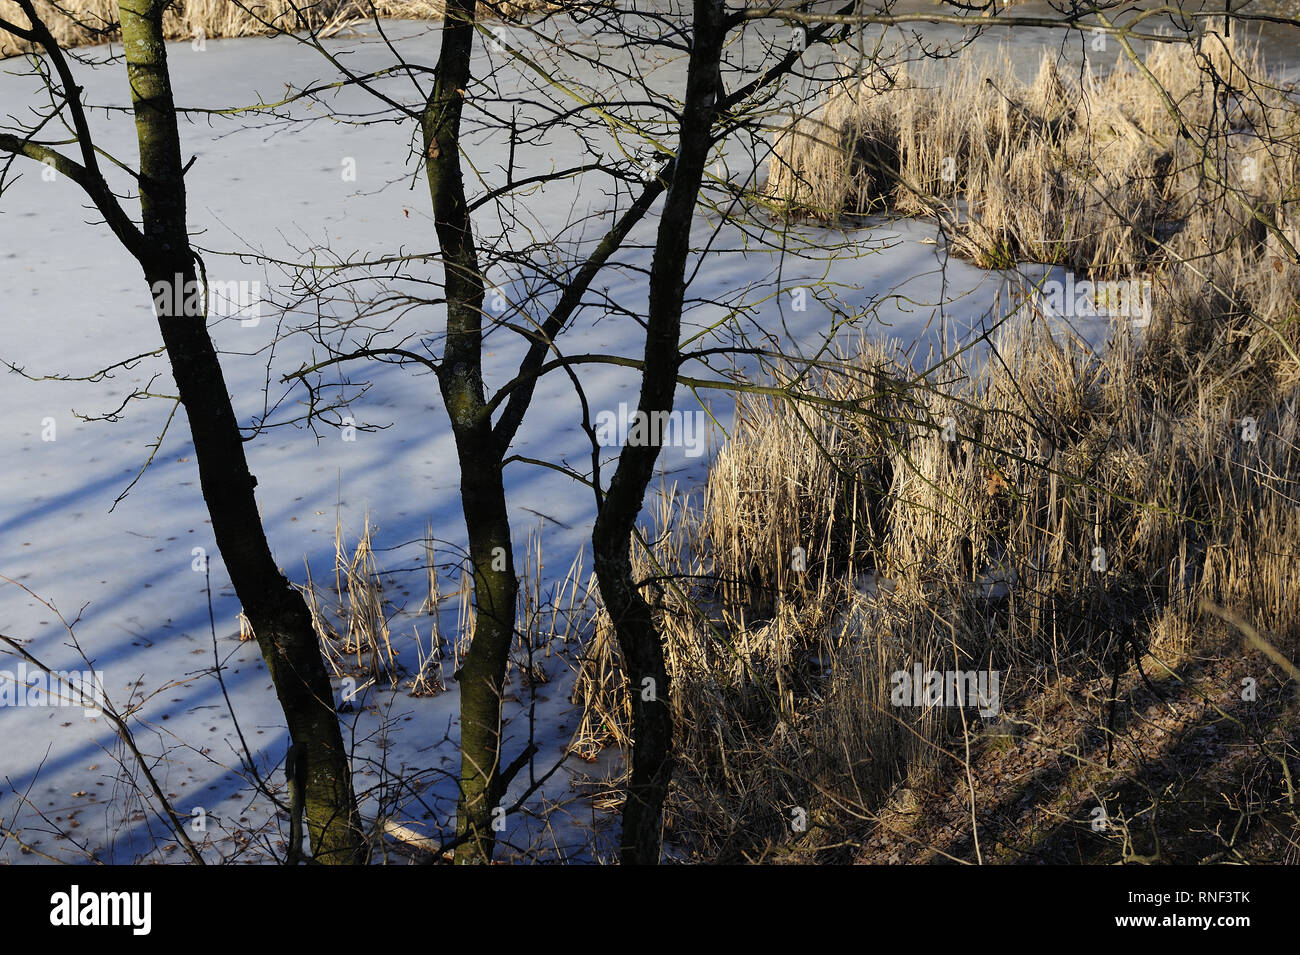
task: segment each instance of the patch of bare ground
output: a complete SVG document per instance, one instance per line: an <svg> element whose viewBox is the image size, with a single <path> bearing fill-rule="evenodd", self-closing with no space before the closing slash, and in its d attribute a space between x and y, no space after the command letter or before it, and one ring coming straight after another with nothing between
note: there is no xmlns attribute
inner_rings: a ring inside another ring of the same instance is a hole
<svg viewBox="0 0 1300 955"><path fill-rule="evenodd" d="M1298 708L1295 692L1263 653L1242 650L1239 638L1220 632L1216 646L1163 661L1155 653L1143 662L1149 681L1134 667L1124 674L1113 697L1110 678L1064 677L1040 688L994 719L972 727L968 775L962 735L950 736L942 743L951 755L945 770L900 784L866 828L855 861L861 864L1116 864L1296 863L1300 831L1293 777L1299 755L1294 736Z"/></svg>

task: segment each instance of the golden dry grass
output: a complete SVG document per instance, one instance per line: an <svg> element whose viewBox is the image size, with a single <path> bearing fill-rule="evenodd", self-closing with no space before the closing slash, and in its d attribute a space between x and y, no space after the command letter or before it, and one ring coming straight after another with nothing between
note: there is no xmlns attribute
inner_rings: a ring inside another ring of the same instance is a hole
<svg viewBox="0 0 1300 955"><path fill-rule="evenodd" d="M996 101L979 73L948 79L947 99L905 82L899 95L859 89L813 117L841 137L836 148L793 144L809 122L786 129L781 149L808 173L786 179L776 166L768 186L820 218L875 206L929 215L972 203L953 233L976 260L1036 258L1152 282L1149 323L1141 340L1123 323L1106 349L1094 351L1042 315L1033 288L1017 294L984 359L955 359L920 381L878 345L863 345L837 370L801 378L803 388L853 406L836 414L795 402L745 397L700 496L664 490L636 565L659 616L672 679L679 768L670 799L668 839L694 859L837 858L834 846L867 828L889 794L924 784L954 757L942 754L978 715L955 708L900 709L889 704L890 674L906 668L996 670L1006 675L1001 704L1011 710L1050 682L1073 675L1106 683L1135 664L1208 652L1203 601L1235 610L1294 658L1300 588L1300 266L1286 242L1295 242L1296 109L1241 81L1240 108L1203 97L1203 59L1160 47L1146 64L1179 97L1193 135L1210 147L1198 158L1133 72L1087 79L1081 93L1045 63L1035 81ZM602 732L586 744L630 742L617 647L608 634L594 645L577 694ZM914 189L894 181L883 191L869 174L833 184L835 169L894 155ZM942 158L951 151L966 165L944 195ZM1246 50L1220 73L1258 64ZM872 136L885 143L844 150L843 143ZM1170 222L1176 227L1154 243L1147 234ZM791 826L796 808L808 814L806 830ZM1281 238L1258 226L1257 213L1279 228Z"/></svg>
<svg viewBox="0 0 1300 955"><path fill-rule="evenodd" d="M975 714L944 708L901 710L890 705L890 675L898 670L995 669L1004 675L1002 706L1011 708L1046 682L1072 673L1102 679L1150 652L1168 661L1196 648L1202 599L1238 610L1293 654L1299 629L1292 612L1300 597L1300 381L1297 274L1270 271L1269 301L1291 296L1282 338L1239 313L1208 313L1209 292L1154 300L1166 320L1140 345L1122 331L1106 351L1094 353L1027 316L996 337L997 360L964 363L921 387L903 388L910 375L867 347L851 373L822 376L816 390L833 398L870 397L867 413L826 417L771 399L743 400L735 433L714 462L702 497L665 490L636 565L640 578L662 580L644 591L658 608L673 687L679 766L670 807L671 840L698 859L735 860L818 850L863 824L895 787L920 785L947 760L937 748ZM574 696L586 707L584 751L629 742L627 688L606 619ZM819 831L795 832L787 814L803 808ZM939 422L956 419L957 440L943 441ZM1256 421L1255 441L1242 436L1247 416Z"/></svg>
<svg viewBox="0 0 1300 955"><path fill-rule="evenodd" d="M446 6L442 0L310 0L300 3L289 0L249 0L237 3L230 0L179 0L166 11L164 26L168 39L239 37L313 29L326 32L350 21L375 18L441 20ZM59 43L67 48L102 43L119 38L117 0L72 0L55 4L47 0L36 0L37 10ZM549 6L544 0L490 0L480 4L480 15L489 18L512 18ZM0 0L0 16L24 28L30 25L14 0ZM26 51L26 43L0 30L0 59Z"/></svg>
<svg viewBox="0 0 1300 955"><path fill-rule="evenodd" d="M1290 249L1262 227L1268 221L1293 245L1300 239L1293 208L1300 152L1300 129L1294 104L1283 90L1273 87L1255 49L1210 31L1199 45L1155 45L1143 63L1160 88L1124 59L1114 71L1065 78L1047 54L1033 83L1019 81L1005 57L991 64L969 52L952 64L884 75L845 76L816 109L776 132L765 194L786 212L829 220L888 208L901 214L937 217L946 224L956 252L986 267L1007 267L1016 261L1050 262L1089 272L1123 273L1201 253L1196 244L1208 238ZM1162 90L1176 106L1180 117L1172 116ZM1217 171L1207 184L1206 169Z"/></svg>

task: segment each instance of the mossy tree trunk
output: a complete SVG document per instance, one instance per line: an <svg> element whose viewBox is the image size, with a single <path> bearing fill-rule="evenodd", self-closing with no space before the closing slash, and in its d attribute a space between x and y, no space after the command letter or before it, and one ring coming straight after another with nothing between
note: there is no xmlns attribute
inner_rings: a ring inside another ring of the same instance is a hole
<svg viewBox="0 0 1300 955"><path fill-rule="evenodd" d="M329 864L362 863L367 857L347 756L334 707L332 690L307 606L276 565L261 522L242 438L216 351L207 330L205 296L190 294L197 286L196 259L188 241L184 169L162 28L165 0L122 0L119 7L140 155L140 195L144 243L138 256L159 307L159 326L190 427L204 496L217 544L264 657L292 737L306 762L305 810L314 861Z"/></svg>
<svg viewBox="0 0 1300 955"><path fill-rule="evenodd" d="M444 269L448 335L437 377L456 443L461 475L461 497L473 572L476 619L470 647L459 674L461 727L461 789L457 811L457 864L490 862L495 842L493 810L501 796L501 707L507 659L514 633L517 590L503 473L503 448L493 429L482 378L483 305L485 292L466 199L459 146L463 102L469 79L474 33L475 0L452 0L447 8L435 86L422 114L424 160Z"/></svg>

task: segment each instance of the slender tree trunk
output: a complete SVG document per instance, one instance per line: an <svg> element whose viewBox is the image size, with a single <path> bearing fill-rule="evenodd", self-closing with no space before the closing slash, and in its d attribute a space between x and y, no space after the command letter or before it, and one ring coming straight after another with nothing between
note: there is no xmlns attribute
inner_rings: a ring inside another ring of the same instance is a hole
<svg viewBox="0 0 1300 955"><path fill-rule="evenodd" d="M517 589L502 469L503 453L493 432L482 381L482 332L484 289L465 194L459 151L460 127L464 94L469 81L474 29L475 0L452 0L447 7L435 87L422 118L426 170L444 268L447 306L447 339L438 379L456 442L461 475L461 494L474 578L476 619L471 645L459 675L461 698L461 789L457 813L457 835L464 838L455 852L458 864L490 862L494 845L493 810L500 798L500 757L501 699L509 650L513 639Z"/></svg>
<svg viewBox="0 0 1300 955"><path fill-rule="evenodd" d="M204 297L189 294L197 287L195 259L188 241L181 148L162 32L163 0L120 0L120 15L140 151L140 193L146 242L141 264L159 307L159 325L192 434L203 493L212 521L214 534L237 595L254 630L284 712L293 742L301 745L306 765L305 808L314 861L332 864L364 863L367 851L352 787L350 768L333 703L333 695L307 606L276 566L262 526L241 436L215 348L207 331Z"/></svg>
<svg viewBox="0 0 1300 955"><path fill-rule="evenodd" d="M669 706L670 690L662 643L650 608L635 585L630 558L630 540L660 448L648 445L624 448L593 529L594 560L603 600L615 627L631 683L633 719L633 745L627 797L623 811L621 850L623 864L657 864L661 852L663 807L673 771L673 721ZM686 260L690 250L690 229L709 149L716 110L723 93L719 66L725 30L723 0L694 0L694 31L678 154L670 170L671 182L659 224L650 278L649 315L639 410L650 416L672 410L675 395Z"/></svg>
<svg viewBox="0 0 1300 955"><path fill-rule="evenodd" d="M501 723L502 695L509 649L513 640L517 592L500 456L493 453L488 426L468 432L457 431L456 438L462 472L461 491L474 579L476 618L472 641L459 672L461 729L461 790L457 813L457 837L467 837L456 849L457 864L490 862L494 846L493 811L504 794L501 790ZM456 386L443 388L449 404ZM483 411L477 413L486 423L488 415Z"/></svg>

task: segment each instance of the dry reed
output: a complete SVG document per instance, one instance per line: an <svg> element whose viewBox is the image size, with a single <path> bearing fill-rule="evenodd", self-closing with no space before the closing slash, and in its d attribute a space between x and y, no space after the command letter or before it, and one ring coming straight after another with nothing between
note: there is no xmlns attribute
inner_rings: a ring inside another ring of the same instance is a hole
<svg viewBox="0 0 1300 955"><path fill-rule="evenodd" d="M1032 85L956 70L942 89L904 78L889 91L856 86L781 133L768 187L792 208L823 218L881 208L944 216L957 247L990 266L1030 259L1151 281L1149 323L1140 342L1126 319L1097 351L1041 310L1042 296L1021 288L981 357L954 358L923 378L865 344L837 370L799 378L799 387L843 403L833 415L796 401L741 396L733 434L714 460L702 494L663 489L643 542L634 546L645 595L657 607L672 680L678 766L668 812L669 841L696 859L733 860L826 851L868 825L890 793L912 789L938 771L944 747L970 728L969 709L891 706L891 678L908 667L997 671L1008 676L999 703L1008 710L1061 676L1110 679L1151 654L1174 660L1208 640L1201 603L1234 608L1293 656L1300 633L1292 609L1300 603L1300 273L1294 252L1297 110L1274 91L1244 78L1265 75L1252 51L1214 39L1195 52L1157 47L1145 64L1177 98L1191 133L1182 139L1150 86L1129 69L1071 85L1046 60ZM585 749L630 743L625 681L607 619L602 618L574 697L586 706ZM1214 84L1225 78L1238 89L1224 98ZM898 163L883 181L870 166Z"/></svg>
<svg viewBox="0 0 1300 955"><path fill-rule="evenodd" d="M1087 69L1080 78L1064 76L1046 52L1035 80L1027 85L1016 77L1008 56L991 65L972 51L945 66L844 76L817 107L777 132L765 192L785 212L829 220L876 211L936 217L944 224L956 252L983 266L1005 268L1020 260L1052 263L1089 273L1126 274L1205 253L1196 243L1208 236L1220 247L1293 258L1299 234L1293 209L1300 151L1300 127L1293 99L1265 70L1255 48L1210 30L1199 45L1157 44L1143 63L1161 89L1125 60L1107 74ZM1161 91L1178 107L1172 116Z"/></svg>

